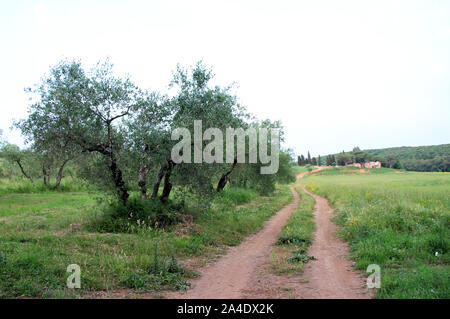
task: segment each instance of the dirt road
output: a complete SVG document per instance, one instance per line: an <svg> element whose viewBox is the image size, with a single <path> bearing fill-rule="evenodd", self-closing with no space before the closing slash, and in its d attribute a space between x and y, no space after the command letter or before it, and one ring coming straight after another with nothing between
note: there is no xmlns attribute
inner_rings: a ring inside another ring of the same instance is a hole
<svg viewBox="0 0 450 319"><path fill-rule="evenodd" d="M334 237L333 233L338 229L331 221L332 210L329 206L327 200L311 193L316 201L316 205L314 214L317 227L313 244L308 253L318 259L308 263L303 274L288 277L271 274L269 269L272 247L287 220L298 205L299 197L292 186L291 191L294 197L294 202L286 206L269 219L262 230L248 238L238 246L230 248L227 254L214 263L209 264L198 270L200 278L190 281L193 288L186 291L169 293L166 297L187 299L194 298L222 298L226 299L243 298L370 298L370 294L363 287L365 283L362 277L351 270L351 261L343 257L348 254L346 244ZM307 173L298 173L298 178Z"/></svg>
<svg viewBox="0 0 450 319"><path fill-rule="evenodd" d="M295 287L297 298L326 298L349 299L360 299L371 298L371 292L366 288L366 284L362 275L355 273L352 269L353 262L347 258L348 254L348 249L347 244L338 239L334 235L338 228L331 220L333 212L326 199L311 193L304 188L304 191L314 197L316 204L314 213L317 229L314 235L314 240L308 251L310 255L316 258L308 263L302 276L304 283Z"/></svg>
<svg viewBox="0 0 450 319"><path fill-rule="evenodd" d="M190 298L194 299L213 298L222 298L226 299L243 298L243 291L251 285L250 280L255 269L262 263L270 258L271 248L282 228L298 204L299 198L295 190L291 186L291 191L294 197L294 202L284 207L268 220L261 231L249 237L238 246L232 247L225 256L219 259L216 263L208 265L199 270L200 278L191 282L194 287L186 292L168 294L167 298Z"/></svg>

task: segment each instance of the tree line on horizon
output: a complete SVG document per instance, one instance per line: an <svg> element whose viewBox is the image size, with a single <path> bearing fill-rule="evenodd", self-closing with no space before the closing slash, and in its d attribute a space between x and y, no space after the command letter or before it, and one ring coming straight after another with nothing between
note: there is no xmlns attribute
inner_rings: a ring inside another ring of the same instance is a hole
<svg viewBox="0 0 450 319"><path fill-rule="evenodd" d="M309 150L306 158L302 155L298 156L297 161L298 165L301 166L307 165L320 166L324 165L329 166L345 166L350 164L357 163L362 165L365 163L372 161L379 161L383 167L398 169L402 167L399 161L394 157L396 156L389 155L385 157L378 156L374 156L367 152L362 150L358 147L354 147L351 152L347 152L343 151L338 154L330 154L325 156L324 159L319 155L311 158Z"/></svg>
<svg viewBox="0 0 450 319"><path fill-rule="evenodd" d="M345 166L349 164L356 163L363 164L372 161L379 161L384 168L403 169L410 171L450 172L450 144L443 145L411 147L403 147L382 149L366 150L362 150L358 147L353 148L352 152L347 152L343 151L337 154L330 154L323 157L320 156L311 158L309 151L307 157L301 155L297 157L297 164L300 166L308 165L320 166L324 165L329 166Z"/></svg>
<svg viewBox="0 0 450 319"><path fill-rule="evenodd" d="M400 161L404 169L411 171L418 171L431 172L433 171L450 172L450 144L442 144L440 145L419 146L409 147L397 147L382 149L375 149L365 150L369 153L375 156L385 157L388 155L392 155Z"/></svg>
<svg viewBox="0 0 450 319"><path fill-rule="evenodd" d="M309 150L306 158L302 155L298 156L297 158L297 162L298 166L312 165L313 166L322 166L323 164L322 158L319 154L317 158L315 157L311 157ZM330 161L331 161L331 157L330 155L326 157L325 165L332 165Z"/></svg>

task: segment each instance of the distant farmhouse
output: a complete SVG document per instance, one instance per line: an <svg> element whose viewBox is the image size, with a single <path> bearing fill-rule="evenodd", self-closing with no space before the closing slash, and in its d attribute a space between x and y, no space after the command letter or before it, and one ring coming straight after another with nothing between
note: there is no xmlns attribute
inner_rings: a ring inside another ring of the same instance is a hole
<svg viewBox="0 0 450 319"><path fill-rule="evenodd" d="M360 168L381 168L381 162L379 161L369 161L371 162L366 162L362 164L360 163L349 163L345 165L347 166L352 166Z"/></svg>

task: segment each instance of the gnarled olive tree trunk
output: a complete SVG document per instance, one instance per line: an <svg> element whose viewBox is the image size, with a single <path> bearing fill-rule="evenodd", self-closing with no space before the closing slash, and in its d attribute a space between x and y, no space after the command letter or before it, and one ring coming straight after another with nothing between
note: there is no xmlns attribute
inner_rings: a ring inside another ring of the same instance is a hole
<svg viewBox="0 0 450 319"><path fill-rule="evenodd" d="M64 160L58 171L57 177L56 178L56 182L54 188L55 189L57 189L59 186L61 182L64 168L67 163L69 160L70 159L65 159L67 160Z"/></svg>
<svg viewBox="0 0 450 319"><path fill-rule="evenodd" d="M170 177L175 164L172 160L168 160L167 164L167 168L164 175L164 184L163 191L160 197L160 199L162 202L166 202L168 199L173 186L170 180Z"/></svg>
<svg viewBox="0 0 450 319"><path fill-rule="evenodd" d="M20 168L23 175L32 183L33 183L33 178L32 180L31 176L27 175L21 163L20 159L17 159L16 161Z"/></svg>
<svg viewBox="0 0 450 319"><path fill-rule="evenodd" d="M155 200L157 196L159 191L160 185L167 169L167 163L165 163L161 168L158 174L157 179L153 187L153 190L151 198Z"/></svg>
<svg viewBox="0 0 450 319"><path fill-rule="evenodd" d="M138 185L140 193L140 196L141 200L145 200L147 196L146 179L147 173L148 175L149 170L148 166L144 166L139 170L138 181Z"/></svg>
<svg viewBox="0 0 450 319"><path fill-rule="evenodd" d="M226 185L229 179L228 177L232 172L237 164L237 157L235 157L232 165L229 171L228 171L222 175L218 183L216 190L218 192L222 191Z"/></svg>

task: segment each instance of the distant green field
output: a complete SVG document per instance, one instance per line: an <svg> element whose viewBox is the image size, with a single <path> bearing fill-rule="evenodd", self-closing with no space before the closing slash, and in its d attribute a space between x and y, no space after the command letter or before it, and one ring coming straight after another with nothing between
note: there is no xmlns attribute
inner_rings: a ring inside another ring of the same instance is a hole
<svg viewBox="0 0 450 319"><path fill-rule="evenodd" d="M294 166L295 168L296 173L306 172L308 171L305 166Z"/></svg>
<svg viewBox="0 0 450 319"><path fill-rule="evenodd" d="M261 229L264 221L293 199L288 185L278 186L275 194L268 197L260 196L255 192L243 189L227 188L222 195L217 197L211 209L201 214L192 212L195 224L179 225L165 229L152 229L144 225L131 233L100 233L92 229L92 225L102 214L101 206L96 199L100 194L81 192L75 193L46 191L42 193L10 193L11 186L5 194L0 195L0 299L20 296L49 298L88 297L95 291L108 291L121 288L131 288L137 292L143 289L149 289L156 292L162 289L178 289L186 286L186 280L196 274L178 265L174 259L181 260L195 256L208 259L221 252L225 246L239 244L243 238ZM74 290L66 288L66 280L69 275L66 271L69 264L78 264L81 269L81 289ZM81 231L69 232L70 224L81 224Z"/></svg>
<svg viewBox="0 0 450 319"><path fill-rule="evenodd" d="M308 189L329 199L330 203L335 209L335 221L340 227L339 235L350 244L351 256L357 260L356 267L364 272L369 264L377 264L381 266L382 275L381 286L376 295L377 298L450 298L450 279L449 256L450 234L450 173L420 173L386 169L361 169L345 167L328 169L304 178Z"/></svg>

